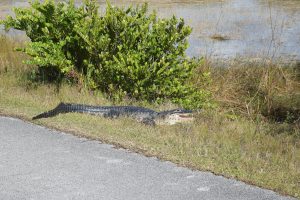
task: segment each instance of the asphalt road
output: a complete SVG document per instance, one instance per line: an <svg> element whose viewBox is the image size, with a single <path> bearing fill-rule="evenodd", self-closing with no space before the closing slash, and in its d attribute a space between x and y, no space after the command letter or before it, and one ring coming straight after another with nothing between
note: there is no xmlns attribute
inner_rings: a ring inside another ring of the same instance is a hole
<svg viewBox="0 0 300 200"><path fill-rule="evenodd" d="M214 175L207 172L193 171L168 162L161 161L155 158L150 158L122 149L115 149L113 146L51 130L12 118L0 117L0 200L70 200L98 200L102 199L109 200L146 200L150 199L157 200L190 200L195 199L200 200L239 200L262 199L266 200L293 199L281 196L272 191L263 189L237 181Z"/></svg>

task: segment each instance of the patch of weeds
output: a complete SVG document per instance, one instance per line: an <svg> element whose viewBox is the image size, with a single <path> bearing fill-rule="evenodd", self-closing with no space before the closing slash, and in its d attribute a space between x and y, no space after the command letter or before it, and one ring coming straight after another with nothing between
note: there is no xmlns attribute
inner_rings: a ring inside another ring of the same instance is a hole
<svg viewBox="0 0 300 200"><path fill-rule="evenodd" d="M224 41L229 40L231 39L227 36L219 34L215 34L209 37L211 38L211 39L219 41Z"/></svg>

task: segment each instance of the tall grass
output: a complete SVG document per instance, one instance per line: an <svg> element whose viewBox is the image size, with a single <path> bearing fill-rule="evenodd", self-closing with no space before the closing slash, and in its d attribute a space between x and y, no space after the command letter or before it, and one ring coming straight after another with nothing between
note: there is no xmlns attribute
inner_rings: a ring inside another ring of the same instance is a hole
<svg viewBox="0 0 300 200"><path fill-rule="evenodd" d="M212 82L209 89L213 92L215 99L219 104L222 109L232 113L232 114L245 116L253 120L257 120L257 117L261 117L266 120L270 120L274 122L278 122L297 123L300 119L300 69L298 65L286 66L282 66L278 64L258 62L241 63L235 62L237 63L231 63L229 67L209 67L211 72Z"/></svg>
<svg viewBox="0 0 300 200"><path fill-rule="evenodd" d="M24 65L21 61L25 59L26 55L19 53L17 53L13 50L17 47L21 47L24 46L24 41L18 40L17 38L9 37L4 35L0 35L0 42L1 46L0 51L0 73L14 72L21 74L22 73L26 70L28 66Z"/></svg>
<svg viewBox="0 0 300 200"><path fill-rule="evenodd" d="M181 124L173 126L167 126L147 127L132 120L124 118L116 120L105 119L86 115L74 114L61 115L52 118L34 121L36 123L110 143L154 156L196 169L209 171L229 177L236 178L263 187L272 189L281 193L299 197L300 193L300 146L299 129L295 125L295 119L292 124L286 122L278 124L267 119L273 109L287 99L291 99L288 104L284 104L288 109L297 110L299 101L295 96L299 94L299 78L295 69L282 68L272 65L267 68L253 64L252 67L242 65L228 68L214 68L208 65L200 66L198 70L210 69L213 81L208 87L214 92L216 100L220 106L214 110L208 110L196 115L196 121L192 124ZM84 89L80 89L75 85L63 84L58 91L52 84L33 84L23 74L35 67L24 66L21 61L22 55L12 51L15 41L2 37L0 45L7 49L1 50L0 58L0 114L17 116L30 121L34 115L54 107L61 101L99 105L107 105L112 104L99 93L93 93ZM167 109L175 105L159 105L144 105L156 109ZM120 104L130 104L140 105L144 103L127 100ZM201 84L201 77L195 77L193 81L197 84ZM275 132L281 134L269 134Z"/></svg>

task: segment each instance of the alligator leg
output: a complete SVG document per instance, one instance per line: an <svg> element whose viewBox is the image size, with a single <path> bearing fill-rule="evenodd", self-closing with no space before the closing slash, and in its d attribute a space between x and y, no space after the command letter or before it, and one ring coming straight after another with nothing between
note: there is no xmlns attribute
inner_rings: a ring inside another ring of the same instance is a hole
<svg viewBox="0 0 300 200"><path fill-rule="evenodd" d="M110 111L109 111L103 115L103 117L108 118L116 118L120 116L121 115L120 112L112 110Z"/></svg>
<svg viewBox="0 0 300 200"><path fill-rule="evenodd" d="M154 120L151 118L144 118L140 121L138 121L146 125L153 126L155 126L156 125Z"/></svg>
<svg viewBox="0 0 300 200"><path fill-rule="evenodd" d="M103 115L103 117L113 119L117 118L121 116L121 113L117 111L113 110L112 110L108 112ZM137 121L142 123L146 125L153 126L155 126L155 121L151 118L143 118L141 119L137 119Z"/></svg>

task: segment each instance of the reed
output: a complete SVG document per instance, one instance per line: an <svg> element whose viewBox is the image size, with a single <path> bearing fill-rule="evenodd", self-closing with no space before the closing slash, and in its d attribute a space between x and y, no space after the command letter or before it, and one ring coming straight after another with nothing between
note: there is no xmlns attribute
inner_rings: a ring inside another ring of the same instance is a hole
<svg viewBox="0 0 300 200"><path fill-rule="evenodd" d="M213 92L215 99L223 110L235 115L248 117L249 119L256 120L257 117L261 117L265 120L269 120L273 122L278 122L297 123L300 118L300 71L298 65L290 66L282 66L278 64L268 63L256 63L251 62L247 63L233 63L228 67L210 67L212 82L209 89Z"/></svg>

